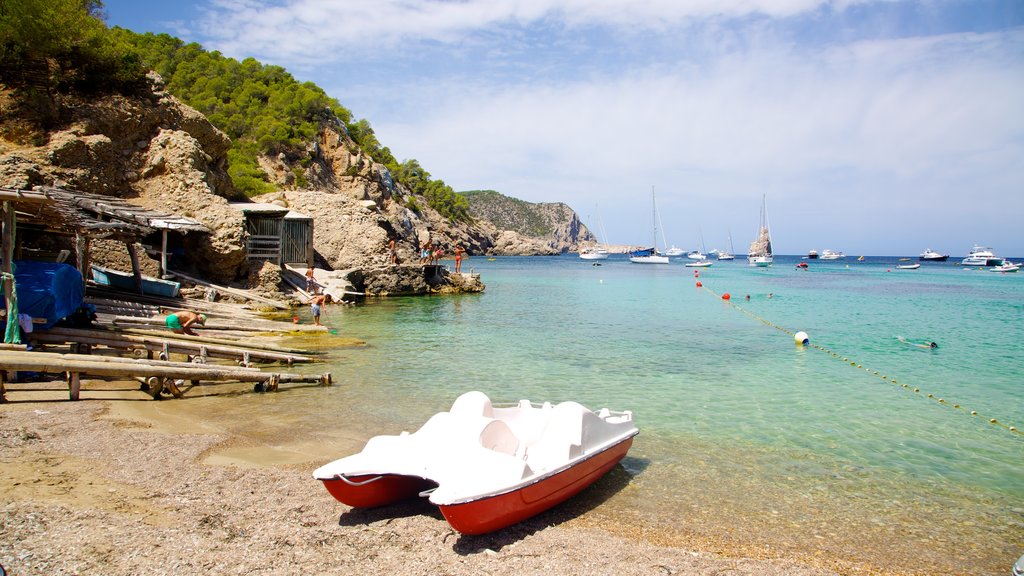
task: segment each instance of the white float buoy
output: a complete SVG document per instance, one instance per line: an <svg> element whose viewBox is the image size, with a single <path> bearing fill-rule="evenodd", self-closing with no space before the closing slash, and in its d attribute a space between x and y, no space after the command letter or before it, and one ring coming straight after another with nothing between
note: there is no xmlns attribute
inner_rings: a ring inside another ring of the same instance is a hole
<svg viewBox="0 0 1024 576"><path fill-rule="evenodd" d="M809 342L809 338L806 332L800 331L795 334L794 338L796 343L800 345L807 345Z"/></svg>

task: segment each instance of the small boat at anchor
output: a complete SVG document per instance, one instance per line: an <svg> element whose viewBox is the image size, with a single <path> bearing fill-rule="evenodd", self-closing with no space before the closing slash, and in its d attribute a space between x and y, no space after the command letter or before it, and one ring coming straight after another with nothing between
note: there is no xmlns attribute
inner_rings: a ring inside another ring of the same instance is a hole
<svg viewBox="0 0 1024 576"><path fill-rule="evenodd" d="M917 269L921 267L921 263L914 263L912 264L901 264L896 266L897 269L905 269L910 270Z"/></svg>
<svg viewBox="0 0 1024 576"><path fill-rule="evenodd" d="M941 254L935 251L930 248L926 248L919 256L919 260L924 261L944 262L948 260L949 256L948 254Z"/></svg>
<svg viewBox="0 0 1024 576"><path fill-rule="evenodd" d="M1003 264L996 266L992 267L991 271L995 272L1010 273L1014 273L1019 271L1022 265L1017 263L1013 263L1009 261L1005 261Z"/></svg>
<svg viewBox="0 0 1024 576"><path fill-rule="evenodd" d="M768 218L766 208L766 198L763 194L760 216L760 223L757 237L750 245L748 252L748 262L750 266L763 267L771 266L773 262L773 256Z"/></svg>
<svg viewBox="0 0 1024 576"><path fill-rule="evenodd" d="M972 248L967 257L961 261L961 265L966 266L993 267L1003 266L1005 263L1004 259L996 256L990 247L975 245Z"/></svg>
<svg viewBox="0 0 1024 576"><path fill-rule="evenodd" d="M377 507L417 496L430 498L454 529L465 534L484 534L521 522L572 497L602 477L625 456L638 432L630 411L590 410L575 402L533 404L527 400L508 406L493 405L485 393L475 391L462 394L447 412L436 413L417 432L371 437L361 452L324 465L312 473L338 501L353 507Z"/></svg>

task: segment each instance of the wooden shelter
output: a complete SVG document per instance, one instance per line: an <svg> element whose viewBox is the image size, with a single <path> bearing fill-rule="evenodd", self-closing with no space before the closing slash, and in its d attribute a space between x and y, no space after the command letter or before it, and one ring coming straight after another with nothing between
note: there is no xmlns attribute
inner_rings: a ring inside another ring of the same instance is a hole
<svg viewBox="0 0 1024 576"><path fill-rule="evenodd" d="M269 260L278 264L297 263L310 264L313 260L313 218L276 204L262 203L234 203L230 205L244 213L248 255L251 260Z"/></svg>
<svg viewBox="0 0 1024 576"><path fill-rule="evenodd" d="M17 225L27 229L35 229L47 234L55 234L73 237L76 256L76 266L85 278L89 278L89 242L96 239L123 240L129 253L137 283L141 285L138 258L133 245L147 237L160 236L160 274L167 274L167 265L169 234L180 236L191 233L209 234L210 230L196 220L134 205L122 198L103 196L49 187L36 187L31 191L0 188L0 200L12 206L16 216ZM24 244L18 239L18 246L10 246L14 258L20 258Z"/></svg>

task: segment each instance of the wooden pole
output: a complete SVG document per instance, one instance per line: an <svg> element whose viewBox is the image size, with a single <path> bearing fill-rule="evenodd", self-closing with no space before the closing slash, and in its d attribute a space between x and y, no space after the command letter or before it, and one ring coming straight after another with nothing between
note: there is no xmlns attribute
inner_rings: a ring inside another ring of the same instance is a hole
<svg viewBox="0 0 1024 576"><path fill-rule="evenodd" d="M34 332L31 337L37 342L60 343L71 341L93 345L103 345L108 347L125 349L142 347L148 350L161 351L165 343L171 353L198 354L203 355L204 349L209 356L242 360L247 356L254 358L284 362L289 364L313 362L313 358L303 355L242 347L231 344L220 345L182 340L172 340L151 336L124 334L115 331L74 329L70 328L51 328L50 330Z"/></svg>
<svg viewBox="0 0 1024 576"><path fill-rule="evenodd" d="M126 240L125 243L131 262L133 276L138 293L143 294L144 292L142 282L142 276L138 256L133 242Z"/></svg>
<svg viewBox="0 0 1024 576"><path fill-rule="evenodd" d="M195 284L214 288L220 291L239 296L251 300L261 302L282 310L288 310L289 306L276 300L269 299L255 294L250 291L226 287L217 285L174 271L169 271L170 274L191 282Z"/></svg>
<svg viewBox="0 0 1024 576"><path fill-rule="evenodd" d="M3 216L2 221L2 234L0 234L0 257L2 261L2 281L7 313L6 318L5 336L2 342L9 343L16 343L21 340L17 338L19 329L17 315L15 311L16 301L14 294L13 252L15 217L15 210L10 201L4 200L2 207Z"/></svg>
<svg viewBox="0 0 1024 576"><path fill-rule="evenodd" d="M160 278L165 278L167 274L167 256L168 236L168 232L165 227L162 231L161 257L160 264Z"/></svg>

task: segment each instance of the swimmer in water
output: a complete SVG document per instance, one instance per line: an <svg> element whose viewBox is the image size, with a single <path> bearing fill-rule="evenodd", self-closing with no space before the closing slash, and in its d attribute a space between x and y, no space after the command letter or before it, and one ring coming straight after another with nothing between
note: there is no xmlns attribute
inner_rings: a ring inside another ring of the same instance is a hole
<svg viewBox="0 0 1024 576"><path fill-rule="evenodd" d="M921 348L928 349L937 349L937 343L933 341L930 341L926 343L920 343L912 342L907 340L902 336L898 336L897 339L903 343Z"/></svg>

